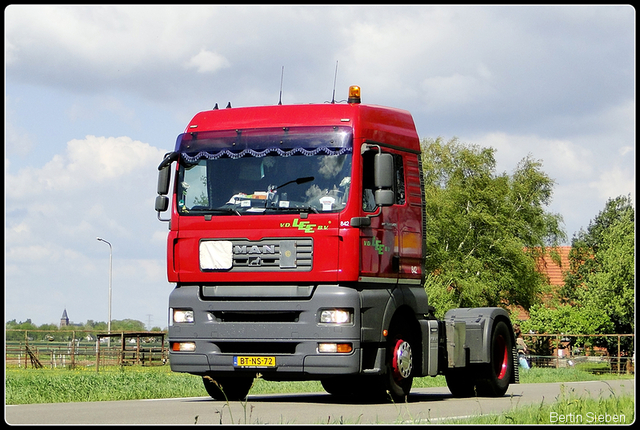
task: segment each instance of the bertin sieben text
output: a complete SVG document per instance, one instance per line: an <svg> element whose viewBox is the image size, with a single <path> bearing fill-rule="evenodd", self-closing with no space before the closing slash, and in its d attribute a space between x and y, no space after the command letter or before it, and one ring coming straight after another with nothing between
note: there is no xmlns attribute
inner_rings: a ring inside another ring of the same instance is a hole
<svg viewBox="0 0 640 430"><path fill-rule="evenodd" d="M555 412L550 412L550 423L575 424L599 424L606 423L623 424L627 423L625 414L615 414L588 412L581 414L570 413L568 414L562 414Z"/></svg>

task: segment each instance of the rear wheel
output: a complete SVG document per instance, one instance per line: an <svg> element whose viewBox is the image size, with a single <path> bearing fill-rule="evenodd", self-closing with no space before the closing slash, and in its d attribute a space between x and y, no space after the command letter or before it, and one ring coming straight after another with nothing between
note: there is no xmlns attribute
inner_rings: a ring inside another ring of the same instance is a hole
<svg viewBox="0 0 640 430"><path fill-rule="evenodd" d="M479 378L477 382L477 387L478 395L492 397L501 397L506 393L512 378L514 362L513 357L513 339L508 325L503 321L497 321L494 327L491 340L490 359L490 363L483 365L480 369Z"/></svg>
<svg viewBox="0 0 640 430"><path fill-rule="evenodd" d="M205 375L203 378L203 383L208 394L215 400L230 401L245 400L250 389L253 384L254 378L253 376L247 377L220 377L213 375Z"/></svg>
<svg viewBox="0 0 640 430"><path fill-rule="evenodd" d="M472 375L472 373L468 367L460 368L449 369L445 374L445 378L449 389L454 397L471 397L475 395L475 380Z"/></svg>

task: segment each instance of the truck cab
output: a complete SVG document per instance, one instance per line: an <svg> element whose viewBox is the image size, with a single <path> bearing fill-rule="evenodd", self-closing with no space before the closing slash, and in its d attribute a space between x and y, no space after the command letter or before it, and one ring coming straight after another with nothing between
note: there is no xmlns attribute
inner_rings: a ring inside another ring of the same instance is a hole
<svg viewBox="0 0 640 430"><path fill-rule="evenodd" d="M169 299L170 362L172 370L200 375L213 398L244 399L257 373L267 380L318 379L329 393L366 392L389 392L396 400L408 396L414 376L449 374L453 385L462 380L485 380L466 375L474 362L488 364L501 383L499 392L517 375L512 358L514 341L506 312L496 308L470 311L447 322L435 320L423 286L424 213L419 139L411 115L407 111L360 103L359 87L352 87L348 104L283 105L209 110L196 114L159 166L158 196L156 202L159 219L170 222L167 243L167 272L169 281L177 284ZM491 345L490 338L498 321L506 326L500 346ZM478 334L480 338L466 341L460 333ZM170 219L161 219L161 213L170 209ZM447 343L447 331L459 341Z"/></svg>

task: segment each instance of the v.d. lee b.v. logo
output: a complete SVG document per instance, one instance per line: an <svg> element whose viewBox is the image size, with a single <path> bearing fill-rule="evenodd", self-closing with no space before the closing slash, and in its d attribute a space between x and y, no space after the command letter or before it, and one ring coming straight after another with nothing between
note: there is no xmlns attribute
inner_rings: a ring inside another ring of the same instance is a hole
<svg viewBox="0 0 640 430"><path fill-rule="evenodd" d="M328 230L329 225L321 225L313 224L308 221L304 221L300 219L296 218L290 223L288 222L280 223L280 228L294 228L303 232L311 234L315 233L317 231L324 230Z"/></svg>

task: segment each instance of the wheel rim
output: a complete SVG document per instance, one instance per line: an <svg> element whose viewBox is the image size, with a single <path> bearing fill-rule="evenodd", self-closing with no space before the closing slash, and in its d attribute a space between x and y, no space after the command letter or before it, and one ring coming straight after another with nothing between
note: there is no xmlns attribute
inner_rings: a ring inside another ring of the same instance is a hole
<svg viewBox="0 0 640 430"><path fill-rule="evenodd" d="M410 376L412 369L412 353L410 344L400 338L396 343L393 353L393 361L392 363L394 379L399 380L405 379Z"/></svg>
<svg viewBox="0 0 640 430"><path fill-rule="evenodd" d="M498 335L496 339L496 343L494 349L494 357L495 363L494 368L496 375L499 380L503 379L507 373L509 361L509 356L507 346L505 339L502 335Z"/></svg>

